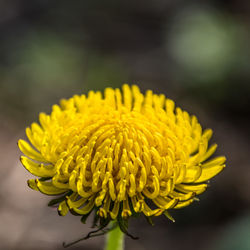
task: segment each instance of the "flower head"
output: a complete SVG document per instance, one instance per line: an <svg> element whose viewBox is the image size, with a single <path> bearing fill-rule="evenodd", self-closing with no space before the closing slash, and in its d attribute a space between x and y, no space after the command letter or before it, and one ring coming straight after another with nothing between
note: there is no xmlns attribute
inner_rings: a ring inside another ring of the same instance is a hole
<svg viewBox="0 0 250 250"><path fill-rule="evenodd" d="M216 150L216 145L208 146L208 142L212 135L212 129L203 131L195 116L191 116L185 111L175 106L174 102L163 95L158 95L149 90L143 95L137 86L130 87L125 84L122 92L118 89L106 88L103 97L101 93L90 91L87 96L83 95L76 95L67 100L62 100L60 105L54 105L50 115L41 113L39 117L39 123L34 123L25 131L32 146L22 139L18 143L20 149L26 156L21 156L21 162L30 173L41 178L28 180L29 187L48 195L61 195L58 199L53 200L51 204L59 203L58 209L59 215L65 215L70 211L86 218L93 210L99 219L123 221L134 215L142 213L147 217L158 216L164 214L171 218L167 210L182 208L193 202L207 187L207 181L221 171L224 167L225 157L218 157L208 161L208 159Z"/></svg>

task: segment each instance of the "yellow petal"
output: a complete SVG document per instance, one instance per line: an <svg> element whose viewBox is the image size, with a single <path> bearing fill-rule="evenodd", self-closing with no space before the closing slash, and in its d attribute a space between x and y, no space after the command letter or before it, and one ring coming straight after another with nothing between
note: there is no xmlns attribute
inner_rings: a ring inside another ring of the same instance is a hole
<svg viewBox="0 0 250 250"><path fill-rule="evenodd" d="M123 208L121 216L124 218L127 218L131 216L132 214L132 212L131 212L128 200L128 197L126 197L126 198L123 202Z"/></svg>
<svg viewBox="0 0 250 250"><path fill-rule="evenodd" d="M112 211L110 213L111 218L114 219L117 217L119 211L120 203L121 202L116 202L118 201L114 202L114 205Z"/></svg>
<svg viewBox="0 0 250 250"><path fill-rule="evenodd" d="M165 210L161 208L153 209L153 210L146 204L144 200L142 201L143 203L143 213L148 217L153 216L157 216L161 215L164 211Z"/></svg>
<svg viewBox="0 0 250 250"><path fill-rule="evenodd" d="M132 102L132 95L131 90L129 86L130 85L125 84L122 86L124 95L123 94L124 105L129 111L131 110Z"/></svg>
<svg viewBox="0 0 250 250"><path fill-rule="evenodd" d="M81 207L88 199L86 198L80 198L79 200L75 201L73 201L70 197L66 197L67 201L67 203L70 209L77 208Z"/></svg>
<svg viewBox="0 0 250 250"><path fill-rule="evenodd" d="M67 191L69 190L67 189L60 189L54 186L53 186L52 182L40 181L37 179L36 180L36 185L40 192L41 192L48 195L56 195L64 193Z"/></svg>
<svg viewBox="0 0 250 250"><path fill-rule="evenodd" d="M68 213L69 209L66 203L66 201L62 201L59 205L58 210L59 215L64 216Z"/></svg>
<svg viewBox="0 0 250 250"><path fill-rule="evenodd" d="M69 189L69 184L68 182L66 183L61 182L60 177L60 175L56 174L52 179L52 184L56 187L60 189Z"/></svg>
<svg viewBox="0 0 250 250"><path fill-rule="evenodd" d="M212 145L202 157L200 161L200 162L204 162L206 160L215 152L217 148L217 144L213 144L215 145Z"/></svg>
<svg viewBox="0 0 250 250"><path fill-rule="evenodd" d="M90 189L87 191L86 191L84 186L83 185L82 179L81 176L78 178L77 185L77 191L79 194L81 196L85 198L86 198L90 197L93 193L91 189Z"/></svg>
<svg viewBox="0 0 250 250"><path fill-rule="evenodd" d="M95 201L95 205L98 207L101 206L107 192L106 189L102 189L99 193L100 194L96 197Z"/></svg>
<svg viewBox="0 0 250 250"><path fill-rule="evenodd" d="M179 172L177 177L176 178L175 183L178 184L183 182L183 181L186 177L186 171L187 173L186 166L184 165L180 166L179 167Z"/></svg>
<svg viewBox="0 0 250 250"><path fill-rule="evenodd" d="M152 199L156 198L159 194L160 190L160 186L159 181L155 175L154 175L152 179L153 180L152 184L153 185L149 187L154 190L151 193L150 190L148 188L144 188L143 190L143 194L147 197L151 199Z"/></svg>
<svg viewBox="0 0 250 250"><path fill-rule="evenodd" d="M191 185L180 184L176 186L175 189L181 192L187 193L191 192L195 192L197 195L202 193L206 190L207 186L207 184Z"/></svg>
<svg viewBox="0 0 250 250"><path fill-rule="evenodd" d="M144 208L144 201L137 196L133 196L135 197L131 197L131 200L133 208L136 213L141 212Z"/></svg>
<svg viewBox="0 0 250 250"><path fill-rule="evenodd" d="M182 201L178 202L178 204L173 208L175 209L179 209L187 206L191 204L194 200L195 199L189 199L191 200L180 202Z"/></svg>
<svg viewBox="0 0 250 250"><path fill-rule="evenodd" d="M163 197L168 195L173 188L174 186L173 179L169 179L166 181L161 181L160 186L160 193L159 191L160 196L164 196Z"/></svg>
<svg viewBox="0 0 250 250"><path fill-rule="evenodd" d="M202 170L200 166L198 165L194 165L196 166L188 166L186 169L186 174L184 180L183 178L183 183L191 183L198 179L202 172Z"/></svg>
<svg viewBox="0 0 250 250"><path fill-rule="evenodd" d="M194 197L195 196L195 192L193 192L185 193L185 194L174 191L173 191L170 196L179 200L180 201L184 201L189 200L189 199Z"/></svg>
<svg viewBox="0 0 250 250"><path fill-rule="evenodd" d="M173 199L165 198L158 196L160 197L158 197L152 201L158 206L158 207L164 210L170 209L171 208L175 206L178 201L178 199Z"/></svg>
<svg viewBox="0 0 250 250"><path fill-rule="evenodd" d="M223 165L221 164L225 163L226 159L224 156L221 156L217 157L209 161L202 164L202 168L211 167L209 166Z"/></svg>
<svg viewBox="0 0 250 250"><path fill-rule="evenodd" d="M33 149L29 143L23 140L19 140L18 142L18 146L19 148L22 152L24 154L30 158L35 160L38 161L44 162L47 163L47 162L41 154L41 153L38 152L34 149Z"/></svg>
<svg viewBox="0 0 250 250"><path fill-rule="evenodd" d="M205 138L207 138L205 139L209 141L211 139L213 132L211 129L207 129L203 132L202 137Z"/></svg>
<svg viewBox="0 0 250 250"><path fill-rule="evenodd" d="M45 165L41 163L37 163L27 158L28 157L21 156L20 160L23 165L31 174L41 177L50 177L54 175L56 171L53 165Z"/></svg>
<svg viewBox="0 0 250 250"><path fill-rule="evenodd" d="M79 209L75 207L72 208L74 212L76 212L78 214L83 215L87 214L91 211L94 206L95 196L93 196L85 206Z"/></svg>
<svg viewBox="0 0 250 250"><path fill-rule="evenodd" d="M37 188L36 181L35 179L31 179L27 181L28 186L32 189L38 191L40 190Z"/></svg>
<svg viewBox="0 0 250 250"><path fill-rule="evenodd" d="M198 183L206 181L210 179L216 175L220 172L222 171L225 166L226 165L214 165L216 166L211 166L204 168L202 168L202 172L201 176L193 183Z"/></svg>
<svg viewBox="0 0 250 250"><path fill-rule="evenodd" d="M38 139L37 135L34 135L34 134L31 129L32 128L27 127L26 130L26 134L28 138L31 143L36 149L40 151L41 141L39 140L41 140L40 136Z"/></svg>
<svg viewBox="0 0 250 250"><path fill-rule="evenodd" d="M69 186L72 191L77 192L76 180L77 176L77 171L75 170L73 170L69 178Z"/></svg>

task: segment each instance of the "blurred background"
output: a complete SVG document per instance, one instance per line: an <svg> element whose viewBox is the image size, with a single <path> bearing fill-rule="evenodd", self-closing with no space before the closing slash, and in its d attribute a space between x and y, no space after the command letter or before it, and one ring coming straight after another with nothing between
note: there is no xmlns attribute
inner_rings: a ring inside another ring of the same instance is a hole
<svg viewBox="0 0 250 250"><path fill-rule="evenodd" d="M145 250L155 249L194 250L245 250L250 249L250 168L248 159L250 147L249 139L250 55L250 2L246 0L210 0L206 1L190 0L145 0L123 1L107 0L103 1L91 0L77 1L19 0L0 0L0 152L1 156L0 179L0 249L30 250L35 249L62 249L62 241L70 242L86 234L90 229L90 223L84 226L76 216L59 217L56 211L47 207L48 197L29 189L26 184L26 180L31 177L19 162L20 153L16 144L18 138L25 138L24 130L32 121L36 121L40 111L50 112L51 105L75 94L86 93L89 89L102 90L108 86L119 87L125 82L131 84L138 84L143 91L149 88L158 93L162 93L175 100L176 104L192 114L196 114L204 128L211 127L214 131L213 140L219 144L218 155L227 155L227 168L217 177L212 180L210 188L200 197L201 202L197 202L181 210L173 211L174 223L162 217L155 219L155 226L151 227L143 218L130 222L130 232L140 237L137 241L126 238L126 249ZM105 237L98 237L74 246L70 249L82 249L95 250L102 249Z"/></svg>

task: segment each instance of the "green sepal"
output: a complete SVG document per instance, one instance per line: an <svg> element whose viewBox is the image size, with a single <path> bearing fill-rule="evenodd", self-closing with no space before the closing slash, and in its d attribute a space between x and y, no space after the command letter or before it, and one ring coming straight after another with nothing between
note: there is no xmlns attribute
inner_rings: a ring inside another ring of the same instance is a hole
<svg viewBox="0 0 250 250"><path fill-rule="evenodd" d="M154 221L153 223L152 217L145 216L145 218L150 225L153 226L154 226Z"/></svg>
<svg viewBox="0 0 250 250"><path fill-rule="evenodd" d="M121 231L125 234L131 238L135 240L138 239L140 238L135 236L134 236L129 233L128 230L128 219L126 219L122 218L121 214L120 212L117 218L117 221Z"/></svg>
<svg viewBox="0 0 250 250"><path fill-rule="evenodd" d="M104 227L108 226L109 222L110 224L111 218L108 216L107 218L99 217L100 218L99 223L99 225L100 223L99 228L106 228Z"/></svg>
<svg viewBox="0 0 250 250"><path fill-rule="evenodd" d="M77 216L84 216L77 213L72 209L69 209L69 211L72 215Z"/></svg>
<svg viewBox="0 0 250 250"><path fill-rule="evenodd" d="M92 226L90 227L94 228L98 227L98 221L100 220L100 216L97 214L98 208L98 207L94 207L94 216L92 224Z"/></svg>
<svg viewBox="0 0 250 250"><path fill-rule="evenodd" d="M173 222L175 222L175 220L170 213L166 210L165 210L163 214L170 220Z"/></svg>
<svg viewBox="0 0 250 250"><path fill-rule="evenodd" d="M53 178L51 177L42 177L38 179L40 180L38 181L44 181L51 180Z"/></svg>
<svg viewBox="0 0 250 250"><path fill-rule="evenodd" d="M89 212L89 213L82 216L81 218L81 222L84 224L86 224L86 220L87 220L92 211Z"/></svg>
<svg viewBox="0 0 250 250"><path fill-rule="evenodd" d="M140 213L135 212L134 209L133 205L132 204L131 199L128 200L130 209L132 213L132 215L130 216L137 218L140 216Z"/></svg>
<svg viewBox="0 0 250 250"><path fill-rule="evenodd" d="M65 200L66 200L66 196L70 196L73 192L74 191L69 191L69 192L62 196L51 200L49 201L48 206L53 206Z"/></svg>

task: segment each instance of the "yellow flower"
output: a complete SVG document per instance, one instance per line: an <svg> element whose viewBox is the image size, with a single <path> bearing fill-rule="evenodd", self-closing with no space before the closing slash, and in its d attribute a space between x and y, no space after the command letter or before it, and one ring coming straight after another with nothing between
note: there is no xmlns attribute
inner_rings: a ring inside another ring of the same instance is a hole
<svg viewBox="0 0 250 250"><path fill-rule="evenodd" d="M122 92L118 89L106 88L103 97L101 93L90 91L87 96L83 95L76 95L67 100L62 100L59 105L54 105L50 115L41 113L39 117L40 124L34 123L25 131L32 146L22 139L18 143L20 150L28 157L22 156L21 161L25 168L32 174L42 178L28 181L29 187L48 195L62 195L57 199L53 200L51 204L59 203L58 210L60 215L65 215L70 211L86 218L93 210L98 218L123 221L134 215L142 213L147 217L156 216L163 214L172 219L167 210L182 208L193 202L207 187L207 181L219 173L224 167L225 157L218 157L208 161L208 159L216 150L217 145L208 146L208 142L212 135L212 129L203 131L195 116L191 116L185 111L175 106L174 102L163 95L157 95L148 90L144 96L136 85L131 87L125 84Z"/></svg>

